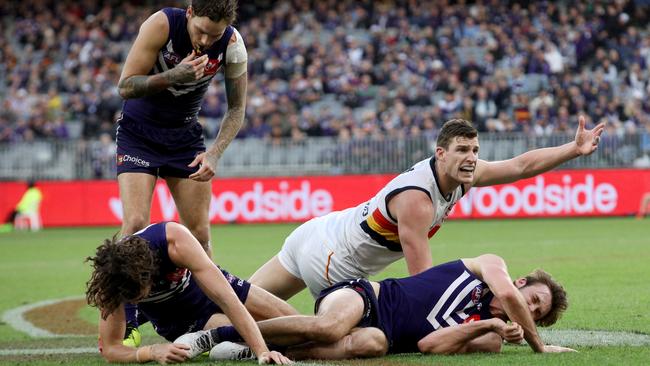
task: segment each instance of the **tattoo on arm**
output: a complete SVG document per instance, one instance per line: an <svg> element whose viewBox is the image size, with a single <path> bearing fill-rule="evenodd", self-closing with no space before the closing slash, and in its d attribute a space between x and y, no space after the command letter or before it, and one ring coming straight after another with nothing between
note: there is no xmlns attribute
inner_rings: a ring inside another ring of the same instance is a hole
<svg viewBox="0 0 650 366"><path fill-rule="evenodd" d="M244 121L246 101L247 81L247 73L245 73L236 78L226 78L225 83L228 105L228 109L222 120L220 129L217 137L213 145L210 150L219 158L224 151L237 134L242 126Z"/></svg>
<svg viewBox="0 0 650 366"><path fill-rule="evenodd" d="M137 98L155 94L175 84L191 81L193 74L191 66L184 64L180 64L175 67L162 73L151 75L135 75L121 80L118 86L120 94L124 99Z"/></svg>

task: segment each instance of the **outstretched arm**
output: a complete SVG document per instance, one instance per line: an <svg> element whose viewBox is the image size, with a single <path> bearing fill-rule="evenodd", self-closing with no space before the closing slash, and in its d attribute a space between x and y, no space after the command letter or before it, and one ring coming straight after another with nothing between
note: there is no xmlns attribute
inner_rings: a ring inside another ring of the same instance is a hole
<svg viewBox="0 0 650 366"><path fill-rule="evenodd" d="M411 189L402 192L398 194L389 202L388 207L392 215L397 221L399 238L407 265L408 271L410 275L414 275L423 272L432 266L432 258L428 240L428 232L434 217L434 207L428 195L420 190Z"/></svg>
<svg viewBox="0 0 650 366"><path fill-rule="evenodd" d="M597 149L600 140L600 136L604 130L604 123L599 124L591 130L585 130L585 117L580 115L578 127L574 141L557 147L543 148L530 151L508 160L492 162L478 160L473 186L486 186L513 182L522 179L532 177L550 170L565 162L582 155L589 155Z"/></svg>
<svg viewBox="0 0 650 366"><path fill-rule="evenodd" d="M122 344L123 337L126 327L126 320L124 312L124 306L120 305L117 309L104 320L100 318L99 325L99 335L100 351L102 355L108 362L115 363L130 363L155 361L161 364L181 362L187 360L189 347L181 344L156 344L134 348L126 346Z"/></svg>
<svg viewBox="0 0 650 366"><path fill-rule="evenodd" d="M536 326L527 305L526 301L520 291L517 289L507 271L506 265L501 257L491 254L486 254L475 258L467 259L462 259L468 269L485 282L493 293L500 301L508 318L513 322L520 324L524 332L524 337L532 349L536 352L544 352L544 345L538 334Z"/></svg>
<svg viewBox="0 0 650 366"><path fill-rule="evenodd" d="M258 327L254 320L240 301L218 267L212 262L203 249L200 244L184 226L171 222L166 224L169 257L177 266L189 269L204 293L221 308L245 341L259 358L269 352Z"/></svg>

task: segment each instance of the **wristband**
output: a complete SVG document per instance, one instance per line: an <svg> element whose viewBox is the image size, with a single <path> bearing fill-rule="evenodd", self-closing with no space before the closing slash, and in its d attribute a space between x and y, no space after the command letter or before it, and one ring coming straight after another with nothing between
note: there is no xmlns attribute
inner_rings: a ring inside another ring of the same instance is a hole
<svg viewBox="0 0 650 366"><path fill-rule="evenodd" d="M139 363L146 362L151 360L151 346L144 346L146 347L141 347L137 349L136 354L136 362ZM140 355L141 352L145 354L142 356Z"/></svg>

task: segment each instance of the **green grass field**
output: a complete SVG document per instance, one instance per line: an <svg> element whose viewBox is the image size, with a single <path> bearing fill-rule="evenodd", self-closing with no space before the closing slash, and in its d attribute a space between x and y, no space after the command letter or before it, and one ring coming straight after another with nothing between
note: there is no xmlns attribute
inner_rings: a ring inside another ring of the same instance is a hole
<svg viewBox="0 0 650 366"><path fill-rule="evenodd" d="M547 338L578 349L578 354L534 355L526 346L506 346L503 353L496 355L435 356L399 355L378 359L338 362L333 364L356 365L449 364L483 364L492 365L515 364L556 364L579 365L606 364L650 364L650 263L650 221L624 218L606 219L509 220L503 221L449 221L431 241L434 263L491 252L504 257L513 277L523 275L535 268L543 268L563 283L570 296L570 308L554 329L584 331L569 334L565 332L543 333ZM0 235L0 313L22 306L42 301L83 295L90 268L83 261L103 239L114 234L118 228L76 228L72 229L50 229L35 233L18 232ZM213 227L214 260L235 274L245 278L278 251L284 238L296 225L231 225ZM32 337L2 322L0 326L0 365L101 365L105 363L98 353L56 354L67 350L96 347L96 336L46 338ZM314 303L304 291L290 302L302 312L309 314ZM404 263L400 260L377 278L402 276L406 273ZM97 311L86 306L76 316L96 325ZM144 343L160 342L148 324L144 329ZM590 334L587 330L624 331L629 333L614 333L607 339L601 339L602 333ZM193 364L209 363L206 357L189 362ZM49 349L37 355L35 349ZM639 342L626 340L625 336Z"/></svg>

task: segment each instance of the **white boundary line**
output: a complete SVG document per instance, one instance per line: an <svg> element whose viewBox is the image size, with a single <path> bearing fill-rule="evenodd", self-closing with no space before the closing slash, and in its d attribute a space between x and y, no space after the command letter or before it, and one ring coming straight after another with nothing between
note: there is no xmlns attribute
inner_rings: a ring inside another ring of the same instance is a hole
<svg viewBox="0 0 650 366"><path fill-rule="evenodd" d="M77 295L63 298L47 300L29 304L5 311L2 316L2 321L6 323L17 330L25 333L32 337L39 338L49 338L72 337L80 337L85 335L73 334L56 334L42 328L36 326L24 318L24 313L36 308L54 304L64 301L84 299L84 296Z"/></svg>
<svg viewBox="0 0 650 366"><path fill-rule="evenodd" d="M623 331L585 330L570 329L540 329L540 334L547 343L570 346L650 346L650 335ZM56 334L44 329L37 327L24 318L24 313L36 308L54 304L64 301L84 299L84 296L71 296L63 298L47 300L29 304L5 311L2 316L2 321L17 330L25 333L32 337L37 338L84 337L87 335L69 334ZM77 347L75 348L52 348L0 349L0 356L25 355L70 354L88 354L99 353L96 347ZM310 363L298 363L298 365L314 365Z"/></svg>
<svg viewBox="0 0 650 366"><path fill-rule="evenodd" d="M23 355L40 355L63 354L86 354L99 353L98 348L88 347L79 347L75 348L50 348L28 349L0 349L0 356Z"/></svg>

